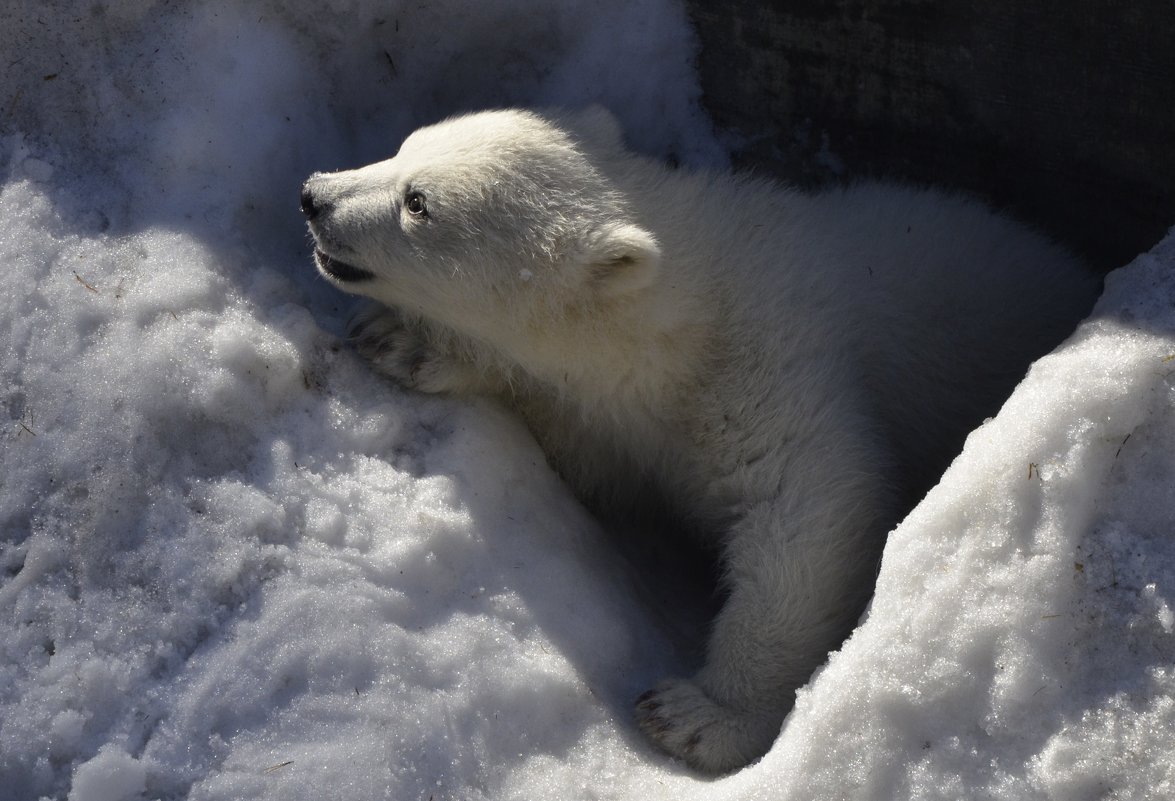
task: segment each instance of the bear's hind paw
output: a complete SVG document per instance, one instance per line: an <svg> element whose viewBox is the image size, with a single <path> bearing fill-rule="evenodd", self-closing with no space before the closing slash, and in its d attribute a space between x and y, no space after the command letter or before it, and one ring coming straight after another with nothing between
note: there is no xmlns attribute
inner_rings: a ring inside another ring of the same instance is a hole
<svg viewBox="0 0 1175 801"><path fill-rule="evenodd" d="M726 773L744 766L762 756L770 747L779 731L779 724L774 715L741 712L715 702L694 682L682 679L668 679L636 699L636 716L639 727L661 750L684 761L694 769L709 773Z"/></svg>

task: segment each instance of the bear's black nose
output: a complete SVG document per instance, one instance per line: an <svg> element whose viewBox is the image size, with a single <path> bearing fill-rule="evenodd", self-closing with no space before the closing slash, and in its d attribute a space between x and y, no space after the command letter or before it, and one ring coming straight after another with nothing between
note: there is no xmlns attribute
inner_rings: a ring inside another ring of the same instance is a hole
<svg viewBox="0 0 1175 801"><path fill-rule="evenodd" d="M308 183L302 186L300 200L300 207L302 212L308 220L312 220L316 218L321 211L321 206L316 202Z"/></svg>

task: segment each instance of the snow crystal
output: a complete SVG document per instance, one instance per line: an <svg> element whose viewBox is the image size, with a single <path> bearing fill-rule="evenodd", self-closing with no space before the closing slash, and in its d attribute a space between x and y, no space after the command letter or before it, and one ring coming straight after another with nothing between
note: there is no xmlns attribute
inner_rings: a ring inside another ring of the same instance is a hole
<svg viewBox="0 0 1175 801"><path fill-rule="evenodd" d="M141 797L145 787L145 768L141 763L115 747L103 745L95 756L77 768L68 801L132 801Z"/></svg>

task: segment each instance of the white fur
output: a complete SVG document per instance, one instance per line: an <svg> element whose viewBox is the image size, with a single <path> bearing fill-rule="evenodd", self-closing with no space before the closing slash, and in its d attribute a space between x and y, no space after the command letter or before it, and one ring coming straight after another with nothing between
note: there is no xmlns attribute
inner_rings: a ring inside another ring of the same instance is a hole
<svg viewBox="0 0 1175 801"><path fill-rule="evenodd" d="M713 626L705 665L693 679L670 678L637 700L637 721L656 744L700 769L717 772L739 767L767 751L798 687L850 630L867 599L884 536L909 494L942 469L970 427L995 410L1032 358L1055 344L1090 306L1095 284L1069 257L1043 239L961 197L875 183L808 196L769 183L707 172L673 171L627 151L611 114L593 108L575 115L499 110L452 119L411 134L395 158L354 171L311 176L303 193L317 245L329 258L370 272L366 280L331 280L383 303L364 314L356 331L359 346L385 373L428 392L487 392L503 398L523 414L553 463L585 498L611 510L664 505L683 532L699 533L721 546L728 598ZM423 192L428 215L411 215L405 198Z"/></svg>

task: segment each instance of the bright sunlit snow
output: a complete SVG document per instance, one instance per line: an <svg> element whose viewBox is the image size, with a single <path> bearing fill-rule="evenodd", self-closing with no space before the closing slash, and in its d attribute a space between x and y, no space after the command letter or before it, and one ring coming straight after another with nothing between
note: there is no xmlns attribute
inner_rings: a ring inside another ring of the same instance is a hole
<svg viewBox="0 0 1175 801"><path fill-rule="evenodd" d="M123 801L134 799L660 799L1175 798L1175 417L1175 235L1111 278L1093 317L1055 354L1040 361L997 418L976 431L942 483L892 536L868 620L802 694L777 746L760 764L722 780L700 780L648 747L633 727L631 700L658 678L694 664L688 614L671 612L553 475L522 426L493 404L409 395L372 375L340 339L352 302L315 276L298 208L298 185L311 171L350 167L390 155L406 132L455 111L495 106L605 103L619 114L634 148L692 165L725 161L699 105L685 12L672 1L291 3L142 3L10 3L0 14L0 505L0 798Z"/></svg>

